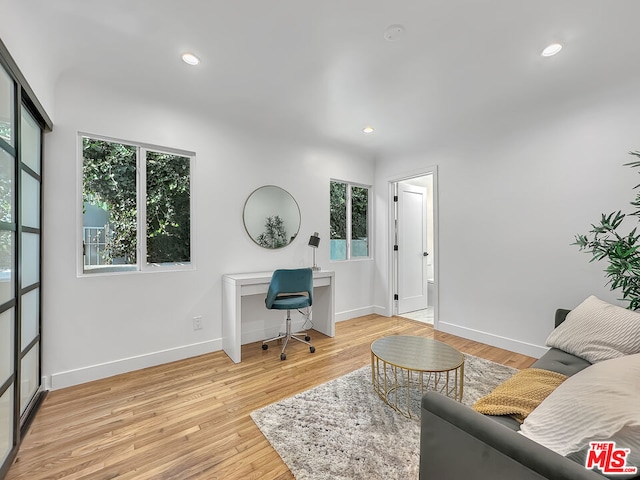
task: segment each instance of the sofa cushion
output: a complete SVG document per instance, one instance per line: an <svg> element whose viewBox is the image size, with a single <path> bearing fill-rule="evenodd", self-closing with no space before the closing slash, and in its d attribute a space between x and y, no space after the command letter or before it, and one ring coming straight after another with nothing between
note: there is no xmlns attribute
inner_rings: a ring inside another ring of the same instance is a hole
<svg viewBox="0 0 640 480"><path fill-rule="evenodd" d="M547 346L554 347L582 358L592 363L631 354L640 353L640 314L605 302L594 296L590 296L568 314L565 321L552 331L547 340Z"/></svg>
<svg viewBox="0 0 640 480"><path fill-rule="evenodd" d="M627 459L627 465L640 467L640 409L638 403L640 396L640 353L599 362L571 376L557 388L525 419L520 432L527 437L564 456L586 451L591 441L616 441L616 448L630 448L630 455Z"/></svg>
<svg viewBox="0 0 640 480"><path fill-rule="evenodd" d="M592 364L584 359L561 350L554 348L550 348L541 358L531 365L531 367L553 371L567 376L571 376Z"/></svg>

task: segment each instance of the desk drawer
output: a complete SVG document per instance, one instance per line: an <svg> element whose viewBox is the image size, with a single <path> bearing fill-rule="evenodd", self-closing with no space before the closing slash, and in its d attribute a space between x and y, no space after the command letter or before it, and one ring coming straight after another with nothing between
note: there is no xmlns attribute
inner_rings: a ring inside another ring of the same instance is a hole
<svg viewBox="0 0 640 480"><path fill-rule="evenodd" d="M313 284L314 288L316 287L320 287L329 286L331 283L331 279L328 277L322 277L320 278L314 278L313 280Z"/></svg>
<svg viewBox="0 0 640 480"><path fill-rule="evenodd" d="M268 290L269 284L263 284L243 285L241 287L241 296L253 295L258 294L266 294Z"/></svg>
<svg viewBox="0 0 640 480"><path fill-rule="evenodd" d="M259 284L241 285L241 296L253 295L260 294L266 294L268 290L269 285L264 283ZM313 284L314 288L321 287L325 287L330 286L332 280L328 277L322 277L320 278L313 278Z"/></svg>

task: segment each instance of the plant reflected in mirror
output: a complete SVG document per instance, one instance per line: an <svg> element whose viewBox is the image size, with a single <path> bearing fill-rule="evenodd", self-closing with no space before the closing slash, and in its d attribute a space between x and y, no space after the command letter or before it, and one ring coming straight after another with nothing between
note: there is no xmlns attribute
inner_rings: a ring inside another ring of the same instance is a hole
<svg viewBox="0 0 640 480"><path fill-rule="evenodd" d="M277 249L289 245L297 236L300 225L300 211L297 203L291 194L279 187L271 185L267 185L259 188L252 192L245 203L243 214L243 220L247 233L256 244L264 248Z"/></svg>

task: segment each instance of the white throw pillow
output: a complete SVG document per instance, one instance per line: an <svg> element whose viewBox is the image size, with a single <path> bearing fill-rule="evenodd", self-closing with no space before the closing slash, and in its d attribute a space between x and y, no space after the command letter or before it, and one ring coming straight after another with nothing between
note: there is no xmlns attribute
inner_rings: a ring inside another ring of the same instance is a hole
<svg viewBox="0 0 640 480"><path fill-rule="evenodd" d="M640 353L605 361L592 365L570 377L553 391L525 420L521 427L520 433L534 441L564 456L588 450L590 441L616 441L616 448L629 448L630 452L627 458L627 466L640 466Z"/></svg>
<svg viewBox="0 0 640 480"><path fill-rule="evenodd" d="M568 314L566 320L551 332L546 342L547 346L557 348L593 363L630 354L640 353L640 313L609 304L594 296L590 296Z"/></svg>

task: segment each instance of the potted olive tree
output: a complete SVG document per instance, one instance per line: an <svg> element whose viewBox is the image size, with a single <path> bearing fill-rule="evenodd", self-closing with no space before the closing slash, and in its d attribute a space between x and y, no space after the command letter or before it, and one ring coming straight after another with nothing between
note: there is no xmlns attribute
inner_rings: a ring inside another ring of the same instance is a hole
<svg viewBox="0 0 640 480"><path fill-rule="evenodd" d="M629 231L628 221L623 222L633 216L635 221L640 221L640 191L630 204L635 208L631 213L624 213L620 210L609 214L602 214L600 222L592 225L592 229L585 235L580 234L576 235L574 245L578 245L580 250L592 255L591 262L606 259L609 263L605 271L611 290L622 289L622 300L628 302L627 308L631 310L638 310L640 306L640 246L639 241L640 237L635 226ZM624 165L634 168L640 166L640 159ZM640 158L640 152L628 152L634 156ZM640 185L636 185L633 189L638 189Z"/></svg>

